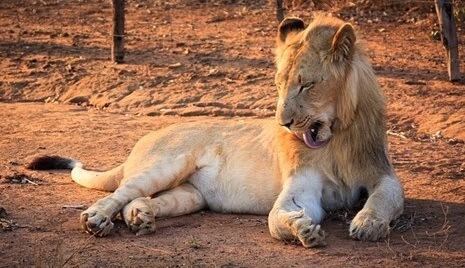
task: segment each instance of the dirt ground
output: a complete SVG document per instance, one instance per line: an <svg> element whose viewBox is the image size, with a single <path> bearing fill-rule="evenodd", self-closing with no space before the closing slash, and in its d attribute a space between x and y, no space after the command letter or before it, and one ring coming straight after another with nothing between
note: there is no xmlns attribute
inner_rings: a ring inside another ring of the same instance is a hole
<svg viewBox="0 0 465 268"><path fill-rule="evenodd" d="M121 163L139 138L149 132L171 124L218 117L222 120L246 120L250 117L270 118L274 114L276 98L274 83L273 47L277 23L273 1L231 1L223 0L181 1L127 1L126 33L126 63L115 65L110 62L111 1L20 0L0 2L0 169L0 267L143 267L298 267L316 265L327 267L413 267L465 267L465 130L465 89L463 81L448 83L442 45L432 35L438 28L433 6L423 2L387 4L382 1L321 1L316 6L310 1L291 1L286 12L309 20L315 10L326 10L354 24L366 45L379 81L388 101L389 150L392 160L406 191L405 213L392 226L391 237L380 242L360 242L348 238L348 224L355 211L343 211L332 214L322 224L327 233L327 247L307 250L297 244L277 241L269 236L266 216L217 214L208 211L159 221L157 233L136 238L118 219L111 235L100 240L81 232L78 220L81 209L66 206L87 206L107 193L83 188L73 183L66 172L40 172L25 170L23 166L31 156L47 153L73 157L96 169L107 169ZM459 40L465 40L463 25L459 24ZM461 42L458 53L464 56L465 50Z"/></svg>

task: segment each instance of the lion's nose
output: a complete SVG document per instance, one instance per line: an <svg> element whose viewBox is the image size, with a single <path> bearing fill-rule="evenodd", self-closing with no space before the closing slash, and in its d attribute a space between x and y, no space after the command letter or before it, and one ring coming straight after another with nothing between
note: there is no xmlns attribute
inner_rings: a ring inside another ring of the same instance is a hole
<svg viewBox="0 0 465 268"><path fill-rule="evenodd" d="M291 126L294 122L294 121L295 120L291 119L292 120L287 123L279 123L280 125L288 129L289 131Z"/></svg>

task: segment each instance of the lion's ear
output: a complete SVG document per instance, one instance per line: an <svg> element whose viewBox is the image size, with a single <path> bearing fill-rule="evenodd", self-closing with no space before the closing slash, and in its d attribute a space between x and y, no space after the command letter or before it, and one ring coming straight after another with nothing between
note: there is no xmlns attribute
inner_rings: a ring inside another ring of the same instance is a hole
<svg viewBox="0 0 465 268"><path fill-rule="evenodd" d="M353 53L353 49L355 44L356 38L355 32L351 24L347 23L340 27L334 36L332 41L330 54L332 61L342 61L347 60L351 58Z"/></svg>
<svg viewBox="0 0 465 268"><path fill-rule="evenodd" d="M305 26L304 21L298 18L291 17L283 20L280 24L278 28L277 42L279 46L280 45L284 43L285 43L286 39L292 35L294 35L299 32L305 29Z"/></svg>

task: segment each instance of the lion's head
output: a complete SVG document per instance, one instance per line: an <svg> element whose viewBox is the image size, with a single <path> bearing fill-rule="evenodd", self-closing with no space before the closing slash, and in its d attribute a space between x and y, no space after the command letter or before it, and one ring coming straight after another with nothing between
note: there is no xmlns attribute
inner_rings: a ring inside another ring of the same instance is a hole
<svg viewBox="0 0 465 268"><path fill-rule="evenodd" d="M324 146L331 138L335 131L341 131L351 125L357 109L360 83L364 83L377 90L377 84L371 68L364 56L363 50L356 41L356 37L353 27L349 24L328 16L319 16L306 28L304 22L297 18L287 18L280 25L278 30L276 58L277 71L275 79L279 94L276 116L278 123L304 140L309 147L316 148ZM359 81L359 77L364 77L363 81ZM372 99L380 99L377 95Z"/></svg>

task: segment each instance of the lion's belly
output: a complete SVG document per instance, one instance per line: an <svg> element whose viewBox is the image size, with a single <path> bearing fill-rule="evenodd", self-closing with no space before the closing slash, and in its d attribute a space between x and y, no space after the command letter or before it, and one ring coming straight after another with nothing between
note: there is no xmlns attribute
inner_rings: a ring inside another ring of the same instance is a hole
<svg viewBox="0 0 465 268"><path fill-rule="evenodd" d="M260 186L247 186L247 183L244 183L244 179L236 178L232 178L228 179L224 178L218 178L214 179L204 177L201 172L191 177L190 181L201 193L209 208L214 211L223 212L239 213L262 214L266 214L270 211L277 196L277 194Z"/></svg>
<svg viewBox="0 0 465 268"><path fill-rule="evenodd" d="M281 189L280 183L281 179L273 172L271 160L261 161L254 161L250 158L230 153L227 159L222 158L213 154L209 154L199 162L208 163L192 175L189 180L201 193L205 200L211 210L221 212L263 214L268 214Z"/></svg>
<svg viewBox="0 0 465 268"><path fill-rule="evenodd" d="M192 184L199 190L211 210L221 212L261 214L268 214L272 207L279 193L271 184L265 185L258 182L266 180L263 176L262 178L256 176L252 177L245 173L239 174L234 174L230 172L220 172L216 174L213 167L209 167L201 170L192 175L189 181Z"/></svg>

